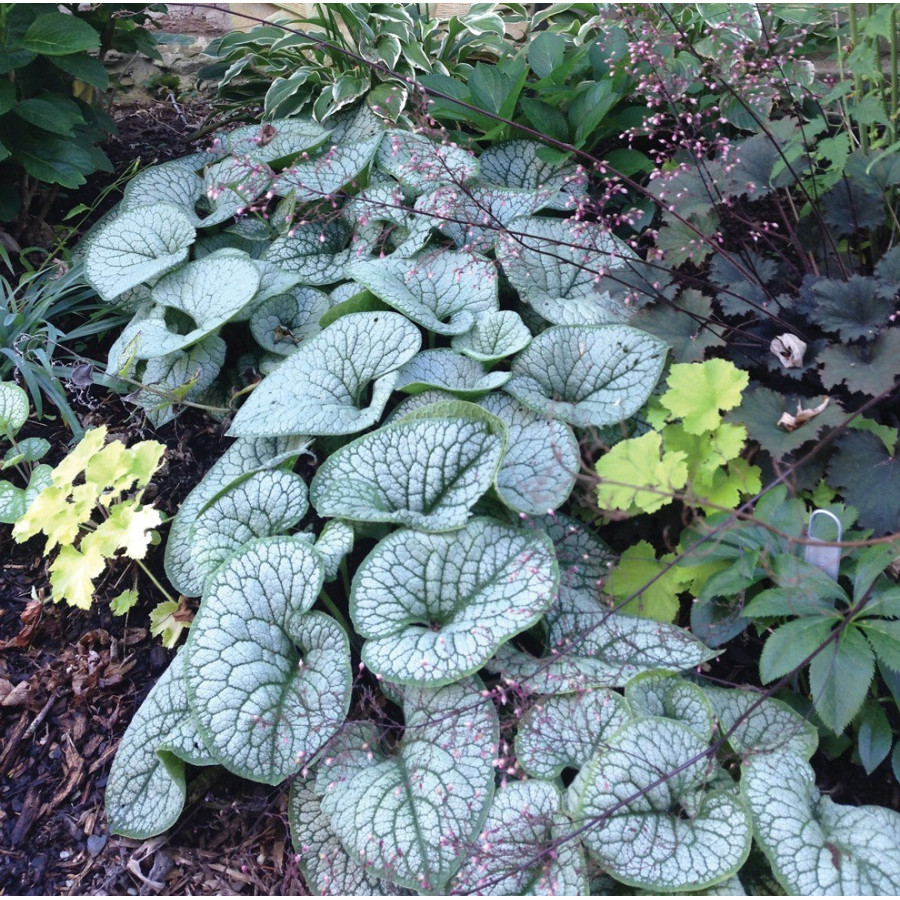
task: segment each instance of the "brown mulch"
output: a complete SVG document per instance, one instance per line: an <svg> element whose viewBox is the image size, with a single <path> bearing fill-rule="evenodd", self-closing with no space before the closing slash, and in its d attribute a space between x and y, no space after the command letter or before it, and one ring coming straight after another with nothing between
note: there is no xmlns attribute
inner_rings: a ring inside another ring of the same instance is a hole
<svg viewBox="0 0 900 900"><path fill-rule="evenodd" d="M132 715L172 657L148 631L148 612L160 599L149 581L139 580L141 602L126 617L113 617L103 601L114 594L124 570L114 565L102 584L95 606L88 612L48 603L49 587L40 538L20 545L12 540L10 526L0 525L0 784L0 894L46 895L261 894L306 894L293 859L286 822L286 787L255 786L218 769L204 770L192 782L185 810L176 827L163 836L142 842L108 835L102 799L111 761ZM156 504L170 515L225 448L221 426L191 412L154 434L119 400L93 387L89 405L77 408L87 424L112 423L116 434L128 443L147 438L163 439L168 448L166 465L151 486ZM30 432L48 438L53 445L51 463L63 456L68 433L59 426L29 423ZM161 546L148 561L157 577L163 577Z"/></svg>

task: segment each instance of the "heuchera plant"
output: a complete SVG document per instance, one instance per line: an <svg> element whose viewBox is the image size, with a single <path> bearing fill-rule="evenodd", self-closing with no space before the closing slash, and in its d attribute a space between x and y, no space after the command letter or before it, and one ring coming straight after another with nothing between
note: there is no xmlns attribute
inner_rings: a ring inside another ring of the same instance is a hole
<svg viewBox="0 0 900 900"><path fill-rule="evenodd" d="M755 842L788 892L889 892L900 884L900 816L886 810L842 807L817 793L808 761L818 736L793 709L750 692L703 687L690 676L712 653L686 629L608 609L597 591L614 555L590 530L564 513L579 470L578 438L588 429L618 426L645 406L664 369L667 344L628 323L635 305L601 281L604 272L636 266L633 252L605 229L564 215L583 178L574 166L548 175L532 144L518 140L476 157L412 133L388 132L364 110L326 130L310 121L277 121L227 134L211 152L147 170L131 183L122 203L86 242L84 270L102 297L134 306L134 318L110 351L108 376L142 383L136 400L161 421L176 411L160 401L179 389L199 403L235 387L246 396L229 428L236 440L186 500L172 523L164 559L169 580L185 596L202 598L188 641L135 715L112 766L106 800L111 831L138 839L174 825L185 801L185 765L216 765L268 785L292 778L290 817L296 853L311 890L324 893L585 893L610 881L655 892L741 888L737 876ZM264 375L251 389L224 367L232 347L242 354L237 366ZM309 484L292 470L300 455L313 453L318 466Z"/></svg>

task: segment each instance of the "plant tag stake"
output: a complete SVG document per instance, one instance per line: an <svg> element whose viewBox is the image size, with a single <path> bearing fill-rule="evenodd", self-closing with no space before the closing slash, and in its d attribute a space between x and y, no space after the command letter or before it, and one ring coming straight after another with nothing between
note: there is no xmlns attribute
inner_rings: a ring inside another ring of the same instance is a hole
<svg viewBox="0 0 900 900"><path fill-rule="evenodd" d="M842 524L835 514L827 510L818 509L811 512L807 532L808 539L813 543L806 544L804 557L806 562L822 570L836 581L838 577L841 555L841 548L837 546L830 546L820 539L814 536L814 521L817 516L824 516L829 518L834 522L837 529L837 536L834 543L840 543L842 536Z"/></svg>

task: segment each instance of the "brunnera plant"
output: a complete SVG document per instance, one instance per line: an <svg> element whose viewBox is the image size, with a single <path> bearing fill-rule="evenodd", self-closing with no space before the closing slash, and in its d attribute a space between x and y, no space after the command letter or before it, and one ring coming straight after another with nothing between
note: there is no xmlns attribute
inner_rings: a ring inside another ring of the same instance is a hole
<svg viewBox="0 0 900 900"><path fill-rule="evenodd" d="M148 170L132 181L121 205L85 242L85 272L101 297L134 306L134 318L110 351L108 377L141 384L135 400L160 419L174 415L173 394L203 402L236 387L245 398L229 427L236 441L190 494L172 523L164 557L168 578L183 595L202 598L186 644L135 715L114 762L106 792L110 830L139 839L160 833L176 823L186 797L186 765L218 765L263 784L292 780L290 815L296 853L311 888L323 893L586 893L604 880L658 892L737 887L754 842L788 891L888 892L900 881L900 816L885 809L843 807L818 794L809 763L818 735L795 711L758 693L707 687L695 673L714 653L684 628L610 610L597 591L615 554L567 512L579 467L578 439L588 429L617 427L644 407L663 372L667 344L630 324L632 284L607 289L601 273L638 267L635 254L604 227L563 215L583 185L575 166L548 173L533 144L517 140L476 156L411 133L389 132L364 111L325 128L297 118L231 132L210 152ZM228 365L233 347L262 379L242 387ZM316 473L308 484L293 468L305 454L316 453ZM781 840L785 833L805 835L803 845Z"/></svg>

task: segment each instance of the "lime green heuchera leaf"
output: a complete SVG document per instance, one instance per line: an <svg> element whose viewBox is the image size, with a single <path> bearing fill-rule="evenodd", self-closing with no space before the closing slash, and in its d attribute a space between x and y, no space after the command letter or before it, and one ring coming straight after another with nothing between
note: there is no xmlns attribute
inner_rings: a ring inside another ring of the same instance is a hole
<svg viewBox="0 0 900 900"><path fill-rule="evenodd" d="M668 389L660 398L661 404L675 416L682 418L684 429L691 434L699 434L716 429L722 421L721 411L730 410L740 405L742 393L749 383L749 375L726 360L713 359L702 363L674 364L671 368L667 379Z"/></svg>
<svg viewBox="0 0 900 900"><path fill-rule="evenodd" d="M54 469L53 478L53 484L58 487L71 486L75 480L84 470L93 457L101 451L105 443L108 429L104 425L97 428L88 430L80 441Z"/></svg>
<svg viewBox="0 0 900 900"><path fill-rule="evenodd" d="M188 707L184 681L184 653L179 653L148 695L128 726L114 759L106 788L105 803L110 832L141 840L163 833L175 823L183 807L186 794L184 762L204 767L217 761L210 755L196 729Z"/></svg>
<svg viewBox="0 0 900 900"><path fill-rule="evenodd" d="M599 748L606 745L610 736L632 718L631 708L621 694L606 688L593 688L576 693L538 697L520 720L515 741L515 749L518 762L528 774L537 778L553 779L560 776L564 768L579 769L588 762Z"/></svg>
<svg viewBox="0 0 900 900"><path fill-rule="evenodd" d="M150 626L150 632L152 636L161 638L161 644L170 650L176 646L183 632L188 628L190 623L178 617L178 613L183 609L176 600L165 600L157 604L149 614Z"/></svg>
<svg viewBox="0 0 900 900"><path fill-rule="evenodd" d="M752 831L748 813L729 778L727 787L709 786L718 767L708 757L708 743L687 725L671 719L644 717L625 725L610 739L609 746L580 771L567 792L572 819L580 823L597 822L582 836L591 855L615 879L653 892L683 892L705 888L734 875L749 854Z"/></svg>
<svg viewBox="0 0 900 900"><path fill-rule="evenodd" d="M357 631L367 640L361 655L368 668L392 682L436 686L456 681L479 670L501 644L535 624L553 601L558 583L558 568L550 539L539 532L527 532L487 518L475 518L460 529L446 534L428 534L407 530L397 531L380 541L356 571L350 598L350 613Z"/></svg>
<svg viewBox="0 0 900 900"><path fill-rule="evenodd" d="M521 403L534 411L579 427L611 425L627 419L643 406L660 376L666 353L666 344L653 336L624 325L597 326L553 326L540 333L512 362L512 377L504 388Z"/></svg>
<svg viewBox="0 0 900 900"><path fill-rule="evenodd" d="M498 311L498 289L496 268L485 258L473 253L447 252L436 253L432 251L412 258L400 257L396 255L353 263L347 270L348 276L368 288L373 294L428 330L443 335L459 335L469 331L479 320Z"/></svg>
<svg viewBox="0 0 900 900"><path fill-rule="evenodd" d="M112 507L108 517L82 539L81 549L86 553L94 548L104 556L111 557L120 549L131 559L143 559L152 539L151 531L162 523L162 515L157 509L147 506L141 507L133 500L118 503Z"/></svg>
<svg viewBox="0 0 900 900"><path fill-rule="evenodd" d="M295 851L298 855L299 866L310 889L317 894L324 896L389 896L408 895L412 892L378 878L348 853L332 829L329 818L322 812L320 799L311 783L295 778L291 785L288 806L290 828Z"/></svg>
<svg viewBox="0 0 900 900"><path fill-rule="evenodd" d="M900 814L884 807L839 805L816 790L814 769L793 753L782 752L748 758L742 771L741 788L751 812L756 840L766 855L779 882L788 893L796 895L891 896L900 893Z"/></svg>
<svg viewBox="0 0 900 900"><path fill-rule="evenodd" d="M304 540L283 536L252 540L231 556L211 579L186 643L186 679L190 706L205 744L228 769L249 779L275 785L299 770L342 726L349 707L351 680L349 646L345 631L329 616L309 611L322 587L323 575L317 554Z"/></svg>
<svg viewBox="0 0 900 900"><path fill-rule="evenodd" d="M189 248L196 236L192 215L172 203L162 202L124 210L88 240L85 258L85 274L89 282L105 300L110 301L126 291L163 274L186 260Z"/></svg>
<svg viewBox="0 0 900 900"><path fill-rule="evenodd" d="M588 894L588 867L579 841L569 838L574 824L561 810L562 795L558 786L545 781L511 781L497 791L486 820L470 854L452 880L449 890L454 894L486 896L580 896Z"/></svg>
<svg viewBox="0 0 900 900"><path fill-rule="evenodd" d="M50 581L54 603L66 600L69 604L84 610L90 609L94 592L94 580L106 569L106 561L101 553L93 547L83 552L70 545L60 546L59 552L50 567Z"/></svg>
<svg viewBox="0 0 900 900"><path fill-rule="evenodd" d="M669 672L649 671L637 675L626 685L625 697L636 717L649 716L671 719L689 725L705 742L712 739L716 724L711 703L701 688L685 680L679 675Z"/></svg>
<svg viewBox="0 0 900 900"><path fill-rule="evenodd" d="M28 418L29 408L28 397L24 390L17 385L5 382L0 384L0 429L8 436L15 436Z"/></svg>
<svg viewBox="0 0 900 900"><path fill-rule="evenodd" d="M349 434L363 430L378 422L397 379L396 370L415 355L421 344L420 331L405 318L394 312L360 312L341 317L316 336L307 340L256 388L235 417L228 434L243 437L297 434L328 435ZM365 395L371 383L371 400Z"/></svg>
<svg viewBox="0 0 900 900"><path fill-rule="evenodd" d="M406 729L391 753L384 750L377 729L367 723L346 727L319 766L315 790L321 797L321 808L340 842L371 874L415 890L441 894L466 857L471 841L481 830L494 794L494 764L499 742L499 720L493 705L481 695L482 683L470 679L435 689L407 687L400 693Z"/></svg>
<svg viewBox="0 0 900 900"><path fill-rule="evenodd" d="M127 589L110 600L110 609L114 615L123 615L131 610L137 603L139 599L138 591L134 589Z"/></svg>
<svg viewBox="0 0 900 900"><path fill-rule="evenodd" d="M662 451L662 439L659 433L651 431L639 437L625 440L615 445L597 461L596 470L601 480L596 489L600 509L655 512L675 499L674 495L684 489L688 479L687 455L680 451Z"/></svg>
<svg viewBox="0 0 900 900"><path fill-rule="evenodd" d="M657 561L655 549L647 541L641 541L624 551L606 582L605 589L616 601L618 610L623 613L641 616L663 622L675 622L680 606L678 596L693 580L694 572L668 563L674 558L674 554L667 554Z"/></svg>
<svg viewBox="0 0 900 900"><path fill-rule="evenodd" d="M372 522L391 522L429 531L447 531L463 526L469 517L469 510L493 483L506 443L506 430L501 420L476 406L462 401L432 404L338 449L318 469L310 487L310 499L320 516Z"/></svg>

